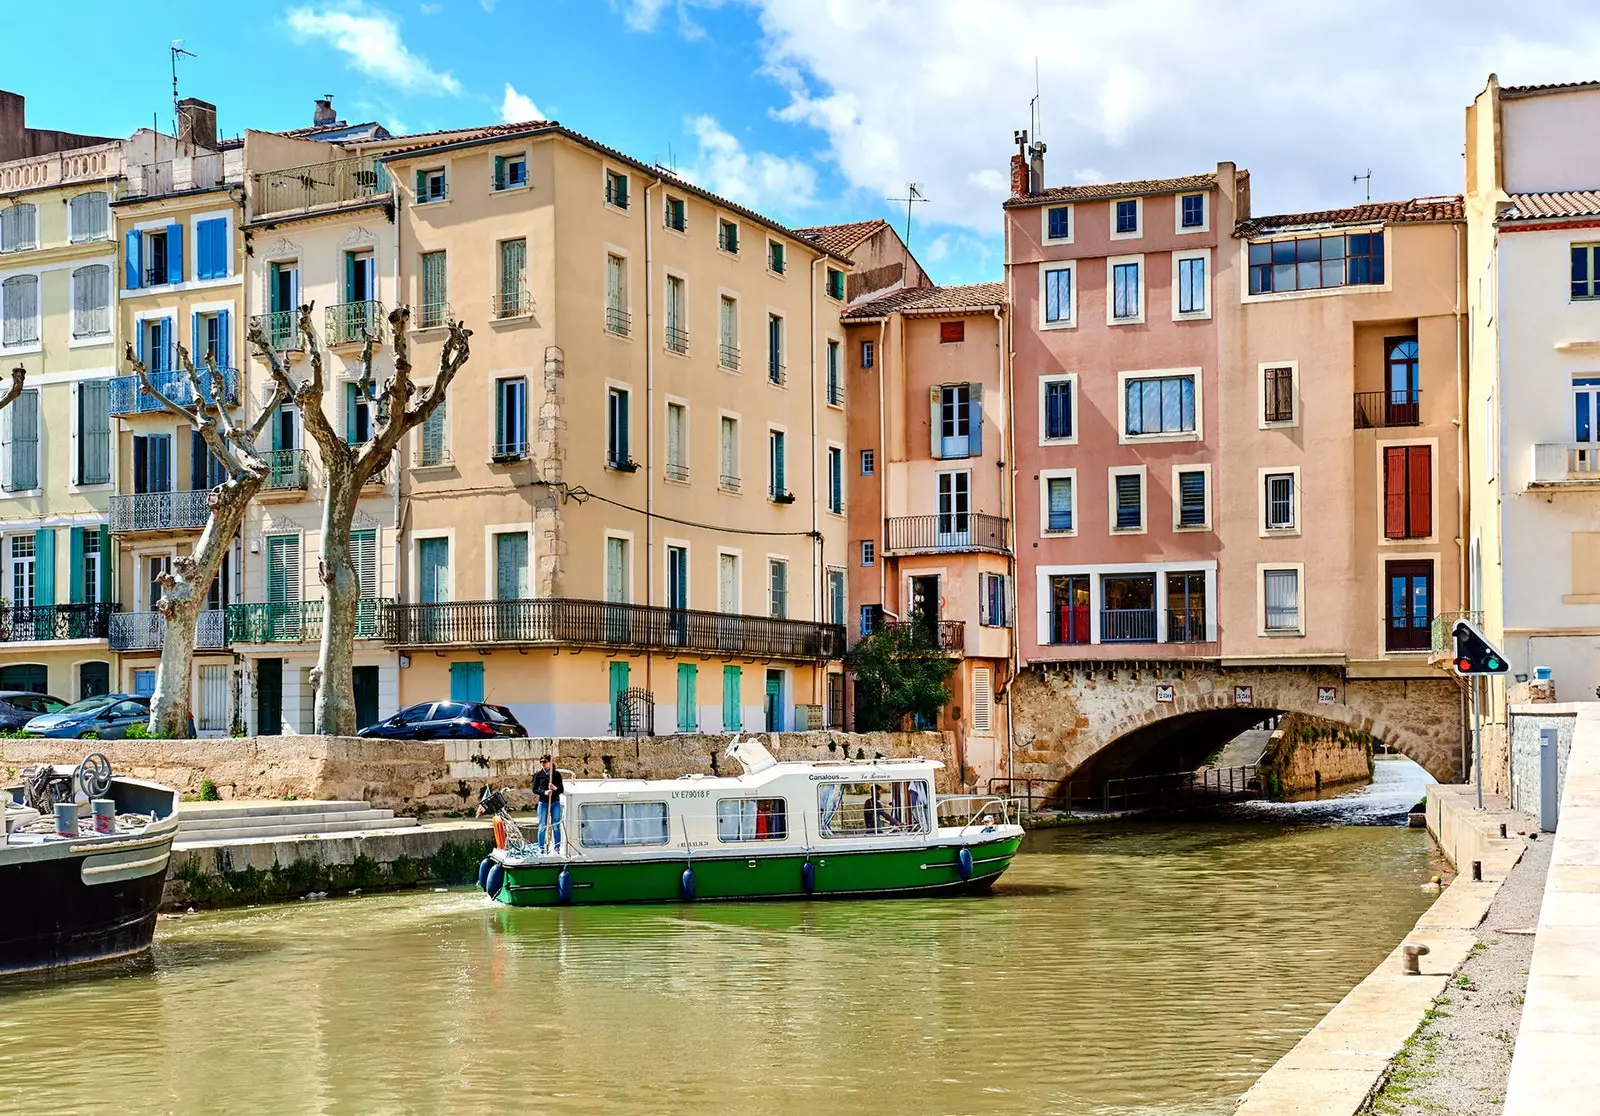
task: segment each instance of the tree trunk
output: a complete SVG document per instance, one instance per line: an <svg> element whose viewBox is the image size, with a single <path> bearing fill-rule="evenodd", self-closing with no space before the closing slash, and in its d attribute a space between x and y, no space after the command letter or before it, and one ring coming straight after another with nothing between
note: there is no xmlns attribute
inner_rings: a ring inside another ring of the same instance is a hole
<svg viewBox="0 0 1600 1116"><path fill-rule="evenodd" d="M351 736L357 731L353 678L353 644L356 634L360 587L350 554L352 524L362 482L348 458L328 465L323 512L319 574L324 587L323 619L315 681L314 731L322 735Z"/></svg>

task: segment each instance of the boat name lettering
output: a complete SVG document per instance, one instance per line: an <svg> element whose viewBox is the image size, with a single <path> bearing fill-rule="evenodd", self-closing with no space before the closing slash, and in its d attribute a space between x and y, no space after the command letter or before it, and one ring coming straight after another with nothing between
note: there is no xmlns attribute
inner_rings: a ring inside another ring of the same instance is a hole
<svg viewBox="0 0 1600 1116"><path fill-rule="evenodd" d="M671 798L676 799L697 799L708 798L711 793L709 790L690 790L688 791L674 791L670 792Z"/></svg>

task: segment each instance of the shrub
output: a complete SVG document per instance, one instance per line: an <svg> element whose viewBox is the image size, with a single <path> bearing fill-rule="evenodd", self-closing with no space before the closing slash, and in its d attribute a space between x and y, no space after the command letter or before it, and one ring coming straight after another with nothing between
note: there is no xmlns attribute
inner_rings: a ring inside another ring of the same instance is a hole
<svg viewBox="0 0 1600 1116"><path fill-rule="evenodd" d="M129 739L150 739L150 734L145 724L136 722L127 726L123 737Z"/></svg>
<svg viewBox="0 0 1600 1116"><path fill-rule="evenodd" d="M205 778L201 780L200 791L200 800L206 802L213 802L221 800L215 782L209 778Z"/></svg>

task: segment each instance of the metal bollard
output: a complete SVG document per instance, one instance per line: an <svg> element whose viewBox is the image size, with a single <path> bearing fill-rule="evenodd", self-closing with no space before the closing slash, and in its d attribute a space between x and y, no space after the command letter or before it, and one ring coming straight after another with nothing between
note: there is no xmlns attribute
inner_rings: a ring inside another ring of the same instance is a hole
<svg viewBox="0 0 1600 1116"><path fill-rule="evenodd" d="M1482 882L1482 870L1481 861L1475 860L1471 862L1471 878L1473 882Z"/></svg>
<svg viewBox="0 0 1600 1116"><path fill-rule="evenodd" d="M78 820L78 809L75 802L55 803L56 835L60 837L79 837Z"/></svg>
<svg viewBox="0 0 1600 1116"><path fill-rule="evenodd" d="M1403 975L1421 975L1419 958L1431 952L1428 946L1407 944L1403 948Z"/></svg>
<svg viewBox="0 0 1600 1116"><path fill-rule="evenodd" d="M1507 824L1503 822L1499 824L1499 835L1501 839L1505 839L1507 836Z"/></svg>
<svg viewBox="0 0 1600 1116"><path fill-rule="evenodd" d="M94 799L92 805L94 832L98 835L111 835L117 833L116 818L116 808L114 800L108 799Z"/></svg>

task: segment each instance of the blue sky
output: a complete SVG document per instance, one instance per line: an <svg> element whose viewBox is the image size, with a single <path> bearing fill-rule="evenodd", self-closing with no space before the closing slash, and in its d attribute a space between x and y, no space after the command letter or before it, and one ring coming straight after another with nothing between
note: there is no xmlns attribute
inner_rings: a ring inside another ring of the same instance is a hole
<svg viewBox="0 0 1600 1116"><path fill-rule="evenodd" d="M332 92L341 115L415 132L526 116L534 110L647 160L666 162L703 185L796 226L886 216L902 226L905 209L887 200L915 180L932 201L918 208L911 246L940 283L997 280L1001 275L1000 209L1013 128L1029 127L1036 65L1050 185L1194 173L1228 159L1250 168L1256 213L1318 209L1362 200L1352 175L1372 169L1374 198L1406 198L1461 190L1462 111L1494 69L1505 83L1600 79L1600 20L1586 0L1548 0L1507 23L1497 2L1458 0L1446 22L1431 4L1401 0L1284 5L1276 0L399 0L261 0L248 6L164 0L131 19L125 1L80 0L69 9L76 27L116 27L116 34L72 34L68 67L57 49L12 52L0 85L28 96L31 125L121 136L155 120L170 129L169 41L179 39L200 57L180 61L181 92L216 102L224 133L307 125L314 96ZM65 43L56 7L33 3L8 10L8 29L18 42Z"/></svg>

